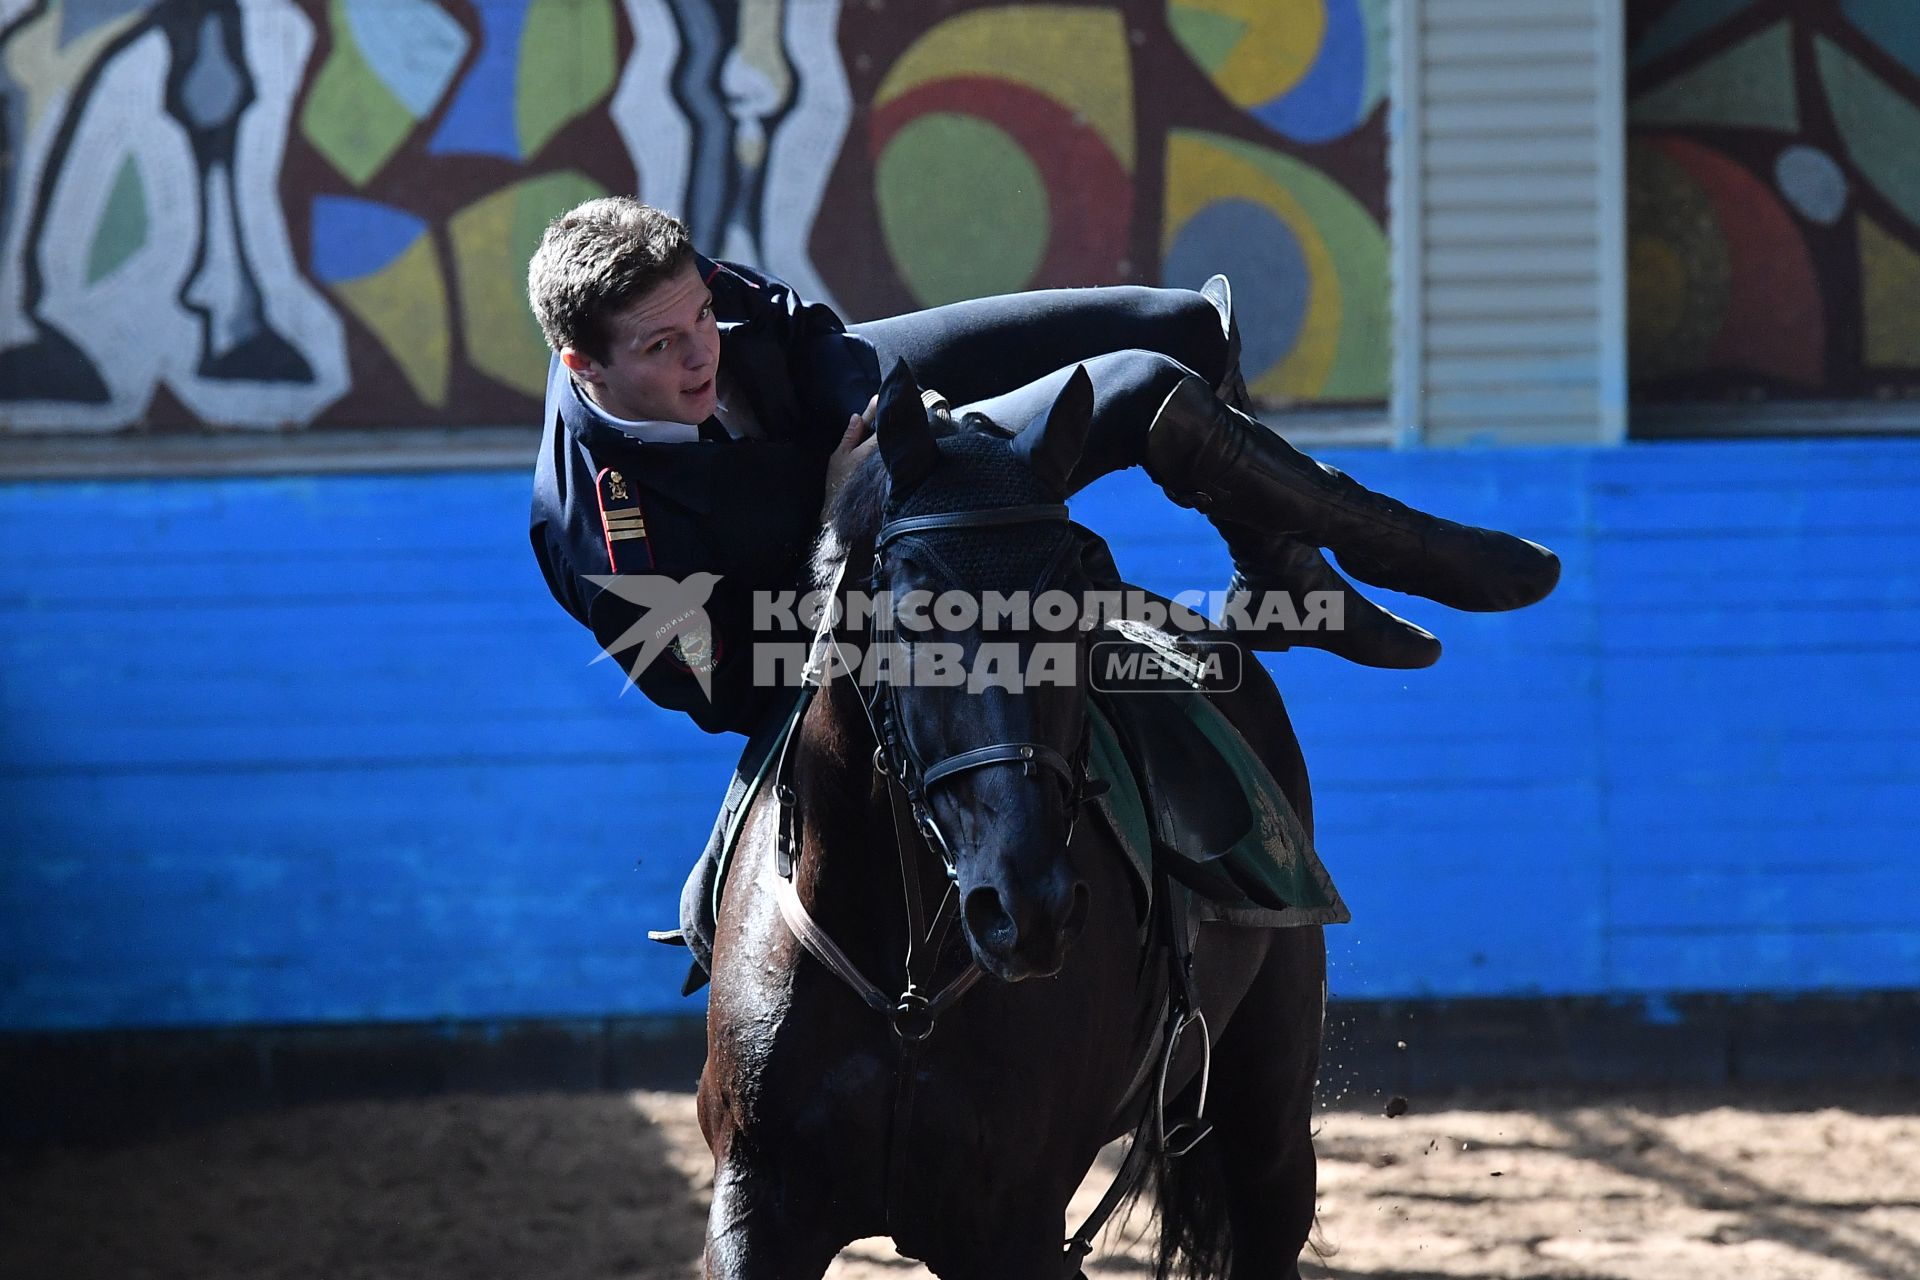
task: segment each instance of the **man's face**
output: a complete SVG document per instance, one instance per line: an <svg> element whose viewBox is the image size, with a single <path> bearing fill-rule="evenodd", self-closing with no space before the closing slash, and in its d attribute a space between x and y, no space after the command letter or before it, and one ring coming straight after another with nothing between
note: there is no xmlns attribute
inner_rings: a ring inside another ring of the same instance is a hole
<svg viewBox="0 0 1920 1280"><path fill-rule="evenodd" d="M612 318L607 362L601 363L570 346L560 354L563 362L599 405L618 418L697 424L715 412L715 381L721 341L712 308L712 296L691 262Z"/></svg>

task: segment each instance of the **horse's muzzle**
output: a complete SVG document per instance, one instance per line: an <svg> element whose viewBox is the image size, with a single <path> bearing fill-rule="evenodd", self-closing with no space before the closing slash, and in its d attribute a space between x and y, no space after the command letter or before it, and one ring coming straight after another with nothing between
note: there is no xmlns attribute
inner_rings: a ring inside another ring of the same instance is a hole
<svg viewBox="0 0 1920 1280"><path fill-rule="evenodd" d="M975 957L986 971L1010 983L1028 978L1054 976L1063 966L1067 953L1087 922L1092 894L1086 882L1063 874L1054 878L1045 892L1009 898L992 885L978 886L967 893L963 905L963 922Z"/></svg>

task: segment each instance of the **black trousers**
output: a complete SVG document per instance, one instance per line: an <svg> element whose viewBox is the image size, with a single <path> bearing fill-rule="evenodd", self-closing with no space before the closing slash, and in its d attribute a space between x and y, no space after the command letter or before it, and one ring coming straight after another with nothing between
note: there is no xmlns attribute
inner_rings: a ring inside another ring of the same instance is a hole
<svg viewBox="0 0 1920 1280"><path fill-rule="evenodd" d="M1095 390L1094 414L1085 453L1072 478L1075 489L1102 475L1139 463L1152 417L1180 379L1194 374L1215 387L1226 373L1227 344L1218 311L1201 294L1188 290L1122 286L1040 291L971 300L849 327L876 347L883 373L901 358L910 363L922 387L939 390L959 412L978 411L1009 430L1018 430L1048 410L1076 366L1085 365Z"/></svg>
<svg viewBox="0 0 1920 1280"><path fill-rule="evenodd" d="M1218 311L1197 291L1130 286L1040 291L970 300L849 327L876 347L883 373L904 358L924 388L939 390L959 412L978 412L1015 431L1048 411L1075 367L1086 366L1096 399L1087 446L1071 480L1076 490L1098 477L1139 463L1153 416L1180 379L1193 374L1216 386L1226 373L1227 344ZM680 906L681 936L695 956L685 989L690 993L704 984L710 964L717 865L724 837L770 751L792 703L783 698L749 737L704 850L683 889Z"/></svg>

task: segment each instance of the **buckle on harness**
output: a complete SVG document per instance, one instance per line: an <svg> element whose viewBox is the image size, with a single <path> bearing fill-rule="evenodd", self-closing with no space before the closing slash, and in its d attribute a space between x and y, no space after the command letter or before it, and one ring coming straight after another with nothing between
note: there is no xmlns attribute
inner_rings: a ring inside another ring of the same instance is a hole
<svg viewBox="0 0 1920 1280"><path fill-rule="evenodd" d="M935 1020L929 1000L917 990L910 988L900 996L890 1016L891 1028L902 1041L914 1044L923 1042L931 1035Z"/></svg>

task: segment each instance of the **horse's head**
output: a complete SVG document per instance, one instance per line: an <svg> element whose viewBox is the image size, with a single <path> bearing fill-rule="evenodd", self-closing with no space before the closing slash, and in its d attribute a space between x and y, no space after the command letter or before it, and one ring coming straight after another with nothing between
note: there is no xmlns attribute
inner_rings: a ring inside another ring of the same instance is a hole
<svg viewBox="0 0 1920 1280"><path fill-rule="evenodd" d="M955 426L930 418L910 369L897 364L883 386L877 428L885 490L873 542L871 592L892 607L876 610L869 654L886 652L895 660L876 678L872 698L888 764L912 798L924 837L947 864L961 894L961 919L974 956L987 971L1009 981L1055 973L1087 918L1090 895L1066 849L1086 791L1087 725L1081 611L1090 583L1083 561L1092 538L1066 518L1067 478L1084 445L1094 399L1086 373L1077 370L1048 412L1010 437L988 422Z"/></svg>

